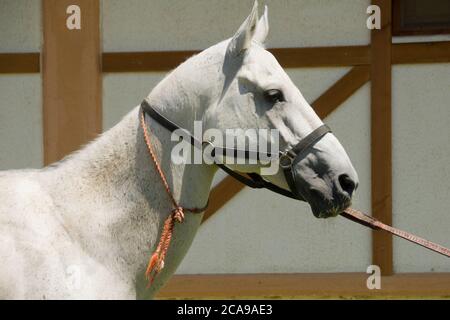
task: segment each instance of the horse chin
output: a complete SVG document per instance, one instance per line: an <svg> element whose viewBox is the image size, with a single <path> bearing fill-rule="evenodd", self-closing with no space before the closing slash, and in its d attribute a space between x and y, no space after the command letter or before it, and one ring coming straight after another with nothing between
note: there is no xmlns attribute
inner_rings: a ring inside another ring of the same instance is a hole
<svg viewBox="0 0 450 320"><path fill-rule="evenodd" d="M327 180L317 179L308 180L299 175L299 182L301 182L297 189L305 201L310 205L313 215L317 218L329 218L338 216L344 210L351 205L352 198L346 194L339 191L339 188L334 184L326 183Z"/></svg>

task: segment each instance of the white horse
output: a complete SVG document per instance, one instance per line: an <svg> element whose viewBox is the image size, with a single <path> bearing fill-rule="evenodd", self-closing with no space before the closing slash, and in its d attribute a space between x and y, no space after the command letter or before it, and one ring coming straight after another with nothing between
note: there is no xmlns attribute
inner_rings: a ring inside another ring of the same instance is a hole
<svg viewBox="0 0 450 320"><path fill-rule="evenodd" d="M177 224L164 268L150 288L146 289L145 269L150 255L156 246L161 228L171 209L171 203L149 158L139 123L139 109L137 106L115 126L78 152L55 164L40 170L15 170L0 172L0 298L12 299L107 299L111 298L128 299L152 297L166 282L174 272L189 248L202 219L202 214L186 213L185 223ZM155 87L146 98L166 117L191 132L194 120L201 120L204 128L263 128L280 130L281 149L293 146L322 123L273 56L262 46L268 32L267 8L259 21L256 1L251 13L233 37L209 48L180 65ZM357 175L344 149L333 134L328 133L308 149L294 168L300 178L298 184L316 216L326 217L336 214L336 209L348 205L358 181ZM207 201L213 177L217 169L215 165L176 165L171 162L170 155L175 142L170 140L171 133L148 116L147 123L155 150L176 200L184 207L203 207ZM280 174L264 177L281 188L289 189L284 176ZM230 166L243 171L259 172L260 166Z"/></svg>

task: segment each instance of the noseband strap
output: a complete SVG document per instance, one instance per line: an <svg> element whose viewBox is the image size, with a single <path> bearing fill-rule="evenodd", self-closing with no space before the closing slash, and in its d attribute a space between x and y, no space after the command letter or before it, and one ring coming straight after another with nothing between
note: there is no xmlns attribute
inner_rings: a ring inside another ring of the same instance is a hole
<svg viewBox="0 0 450 320"><path fill-rule="evenodd" d="M314 144L326 134L332 131L328 126L324 124L313 131L296 145L292 148L284 153L280 157L280 165L283 170L284 175L292 194L297 196L295 197L300 200L304 200L304 198L301 194L297 187L297 182L296 184L297 177L296 172L293 167L299 160L306 149Z"/></svg>
<svg viewBox="0 0 450 320"><path fill-rule="evenodd" d="M229 175L240 182L250 187L259 189L264 188L284 196L295 199L305 201L303 197L298 191L296 185L296 175L293 166L304 150L315 143L327 133L332 131L325 124L316 129L303 139L296 145L290 149L284 152L280 152L280 165L283 171L290 190L284 189L266 180L258 174L249 172L246 176L233 170L221 163L215 162L215 164ZM198 148L202 148L203 142L199 140L186 130L180 127L157 111L145 98L141 104L142 112L148 115L165 128L171 132L178 130L183 130L185 135L189 137L190 144ZM226 148L213 145L212 156L223 155L234 155L234 157L241 156L246 159L253 159L260 160L262 154L267 158L271 156L271 153L261 153L256 151L242 150L231 148Z"/></svg>

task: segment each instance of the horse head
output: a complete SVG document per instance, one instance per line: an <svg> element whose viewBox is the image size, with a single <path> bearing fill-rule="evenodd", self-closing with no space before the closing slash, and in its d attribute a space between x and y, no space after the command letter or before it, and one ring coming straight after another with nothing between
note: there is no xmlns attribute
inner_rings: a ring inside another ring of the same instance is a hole
<svg viewBox="0 0 450 320"><path fill-rule="evenodd" d="M323 123L272 54L264 48L264 43L269 31L267 7L259 20L256 0L252 10L233 37L207 49L184 63L174 72L179 82L177 88L182 86L185 93L182 98L189 105L202 105L201 110L201 117L203 129L215 128L224 132L230 128L275 130L278 134L276 141L272 137L268 142L277 146L281 154L297 145L323 124ZM275 166L277 170L266 170L268 165L259 162L255 164L243 164L224 161L228 167L235 171L258 174L271 183L283 189L292 191L296 198L309 202L315 216L324 218L336 215L351 204L351 199L358 185L358 176L346 152L334 134L326 132L304 148L291 159L290 170L294 178L290 182L283 170L280 170L281 157L270 162L270 167Z"/></svg>
<svg viewBox="0 0 450 320"><path fill-rule="evenodd" d="M280 150L286 150L295 145L323 123L272 54L264 48L264 43L269 31L267 6L262 17L258 19L257 1L255 2L252 11L233 37L227 41L222 69L223 77L223 85L217 94L216 101L207 112L210 127L227 128L262 128L278 130ZM327 133L296 157L292 169L294 171L296 188L301 197L309 203L315 216L320 217L334 216L350 204L354 192L358 185L358 176L346 152L334 134ZM281 169L274 174L264 175L266 179L283 188L290 189ZM257 167L250 165L230 165L234 170L260 173Z"/></svg>

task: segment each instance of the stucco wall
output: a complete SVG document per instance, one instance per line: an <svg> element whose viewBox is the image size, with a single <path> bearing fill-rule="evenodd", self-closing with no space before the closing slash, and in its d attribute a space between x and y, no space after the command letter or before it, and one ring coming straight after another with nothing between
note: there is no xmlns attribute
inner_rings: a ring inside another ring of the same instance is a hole
<svg viewBox="0 0 450 320"><path fill-rule="evenodd" d="M203 49L228 37L232 36L248 14L253 4L253 0L150 0L102 0L103 22L103 50L109 51L172 50ZM260 7L267 3L269 7L270 33L270 46L275 47L324 46L359 44L368 44L369 32L366 27L366 10L369 0L259 0Z"/></svg>
<svg viewBox="0 0 450 320"><path fill-rule="evenodd" d="M42 123L41 80L39 73L31 75L0 75L0 96L1 100L0 113L0 170L7 169L15 169L31 167L38 168L43 165L43 146Z"/></svg>
<svg viewBox="0 0 450 320"><path fill-rule="evenodd" d="M0 75L0 169L12 169L28 167L41 167L43 163L42 120L42 87L40 74L22 74L18 75L10 74L8 75ZM33 0L0 0L0 53L11 52L39 52L41 40L41 1Z"/></svg>
<svg viewBox="0 0 450 320"><path fill-rule="evenodd" d="M449 121L450 117L450 64L432 64L428 65L393 66L393 223L397 226L449 247L450 243L449 233L450 221L450 149L449 145L450 137ZM450 272L448 258L438 255L399 239L394 240L394 266L396 272Z"/></svg>
<svg viewBox="0 0 450 320"><path fill-rule="evenodd" d="M41 1L37 0L0 0L0 52L36 52L40 51L41 39Z"/></svg>

